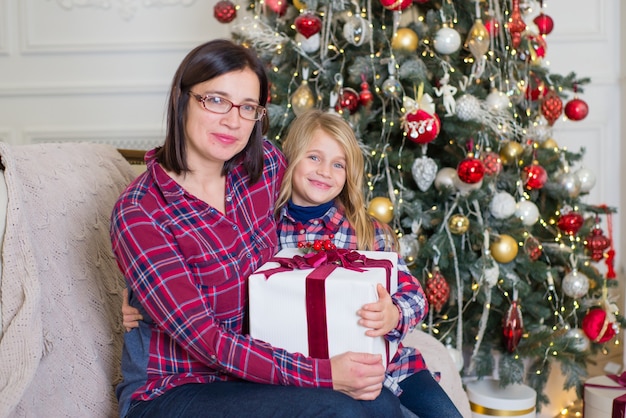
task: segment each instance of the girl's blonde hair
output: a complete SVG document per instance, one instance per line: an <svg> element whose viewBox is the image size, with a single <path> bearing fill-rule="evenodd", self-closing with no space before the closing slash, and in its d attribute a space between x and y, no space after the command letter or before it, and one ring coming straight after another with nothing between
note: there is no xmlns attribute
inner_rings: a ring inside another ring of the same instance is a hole
<svg viewBox="0 0 626 418"><path fill-rule="evenodd" d="M321 130L337 141L344 151L346 159L346 182L337 199L344 209L347 219L355 230L357 239L358 250L373 250L375 242L375 231L372 219L366 210L363 190L364 184L364 159L361 148L351 127L343 118L335 114L314 109L305 112L296 118L291 124L287 134L282 143L282 149L288 163L288 167L285 173L276 205L276 214L278 215L282 207L287 204L292 194L292 187L293 173L296 166L304 157L317 130Z"/></svg>

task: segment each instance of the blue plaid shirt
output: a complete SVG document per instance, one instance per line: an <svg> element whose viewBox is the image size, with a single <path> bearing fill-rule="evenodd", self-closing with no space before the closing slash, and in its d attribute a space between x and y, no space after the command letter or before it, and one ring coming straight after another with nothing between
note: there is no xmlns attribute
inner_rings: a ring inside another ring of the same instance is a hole
<svg viewBox="0 0 626 418"><path fill-rule="evenodd" d="M357 239L354 228L350 225L343 210L336 206L332 206L321 218L312 219L305 224L298 222L289 215L287 205L281 211L278 226L279 249L298 247L298 242L311 242L328 239L330 235L334 236L332 241L338 248L351 249L357 249ZM398 288L396 293L392 295L393 302L400 308L402 314L397 327L385 336L390 341L401 341L427 315L428 305L424 292L418 280L412 275L401 257L398 264ZM398 351L387 367L385 386L398 396L401 392L398 383L408 376L427 368L423 357L414 347L405 347L399 344ZM389 240L385 238L384 230L385 226L373 218L375 228L375 242L374 251L391 251Z"/></svg>

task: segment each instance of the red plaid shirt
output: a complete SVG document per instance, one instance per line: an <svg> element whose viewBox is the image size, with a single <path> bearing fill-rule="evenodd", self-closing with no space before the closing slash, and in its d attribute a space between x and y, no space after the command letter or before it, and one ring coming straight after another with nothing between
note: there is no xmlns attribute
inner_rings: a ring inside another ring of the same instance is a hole
<svg viewBox="0 0 626 418"><path fill-rule="evenodd" d="M296 248L299 242L313 242L320 239L328 239L330 234L334 235L332 241L338 248L351 249L357 249L357 239L354 228L350 225L342 209L335 206L331 207L321 218L311 220L305 224L296 221L289 215L287 205L282 209L278 228L279 242L280 248ZM394 302L400 309L402 313L398 326L385 336L389 341L400 341L421 322L428 312L428 304L423 290L420 283L410 272L404 261L400 257L398 265L398 287L397 292L391 295ZM423 357L414 347L405 347L400 344L398 351L388 366L386 375L385 386L397 395L401 393L398 383L403 379L419 371L427 368ZM380 222L373 220L375 227L375 242L374 251L381 251L390 250L385 238L383 226Z"/></svg>
<svg viewBox="0 0 626 418"><path fill-rule="evenodd" d="M176 386L188 383L207 383L219 380L243 379L254 382L309 387L332 387L330 361L313 359L276 348L243 334L247 297L247 277L275 254L277 239L273 209L286 164L283 155L266 140L264 170L260 181L250 187L248 176L240 166L226 175L226 214L222 214L184 190L163 171L149 152L147 170L122 194L113 210L111 232L113 250L119 265L132 291L154 323L151 329L146 382L133 394L133 399L149 400Z"/></svg>

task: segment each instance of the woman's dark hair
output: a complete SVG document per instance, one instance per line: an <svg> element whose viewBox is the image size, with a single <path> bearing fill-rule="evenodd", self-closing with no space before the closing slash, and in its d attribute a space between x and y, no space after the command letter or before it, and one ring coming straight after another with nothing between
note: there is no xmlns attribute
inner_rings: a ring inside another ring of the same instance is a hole
<svg viewBox="0 0 626 418"><path fill-rule="evenodd" d="M189 171L186 155L185 126L187 115L187 106L190 99L189 89L193 86L230 72L250 69L257 75L260 85L259 105L265 106L268 98L268 81L263 64L259 59L254 51L226 39L217 39L198 46L188 53L179 66L173 79L167 109L167 129L164 145L157 150L156 159L165 169L179 174ZM268 125L265 115L262 119L256 122L247 145L243 150L225 163L221 174L227 174L239 162L239 158L243 155L243 164L250 178L251 184L259 180L263 167L263 136Z"/></svg>

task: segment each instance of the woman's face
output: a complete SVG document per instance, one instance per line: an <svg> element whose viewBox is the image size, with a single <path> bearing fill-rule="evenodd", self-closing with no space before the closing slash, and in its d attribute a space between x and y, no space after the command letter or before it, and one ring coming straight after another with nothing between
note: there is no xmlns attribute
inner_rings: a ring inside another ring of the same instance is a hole
<svg viewBox="0 0 626 418"><path fill-rule="evenodd" d="M202 97L211 96L227 100L235 104L227 113L221 114L209 111L204 108L202 103L191 94L189 98L185 128L188 154L187 155L189 168L193 170L198 169L212 163L221 170L224 162L229 160L243 149L247 144L256 121L242 118L239 113L239 108L235 106L244 104L257 105L260 94L260 84L257 75L251 70L247 68L242 70L226 73L220 76L193 86L190 91Z"/></svg>
<svg viewBox="0 0 626 418"><path fill-rule="evenodd" d="M313 138L304 154L304 158L297 162L293 172L291 200L298 206L317 206L328 202L336 198L341 192L346 182L346 156L344 150L337 141L320 128L314 132Z"/></svg>

